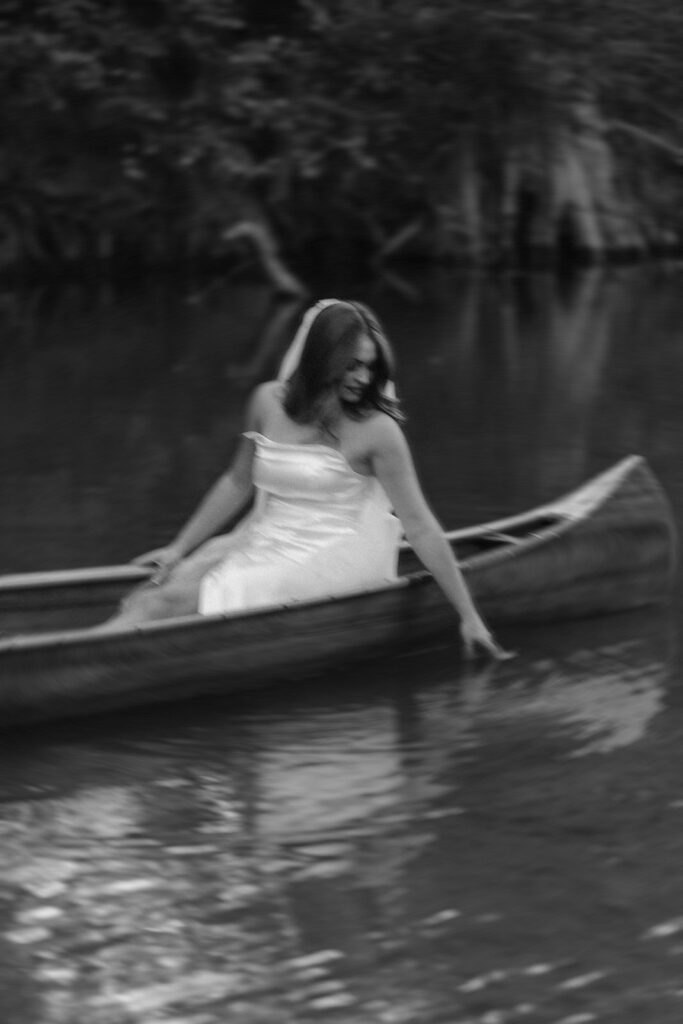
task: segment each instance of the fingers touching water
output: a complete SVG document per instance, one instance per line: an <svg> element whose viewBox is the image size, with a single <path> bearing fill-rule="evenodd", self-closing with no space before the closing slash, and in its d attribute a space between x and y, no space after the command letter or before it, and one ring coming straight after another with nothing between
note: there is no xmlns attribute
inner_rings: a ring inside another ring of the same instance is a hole
<svg viewBox="0 0 683 1024"><path fill-rule="evenodd" d="M462 620L460 630L465 659L472 660L481 654L497 661L504 661L515 657L516 653L504 648L499 644L485 625L482 620L478 619L471 621Z"/></svg>
<svg viewBox="0 0 683 1024"><path fill-rule="evenodd" d="M460 632L464 655L467 660L473 660L481 655L498 662L505 661L515 657L515 652L508 650L501 646L479 616L475 614L473 618L461 619ZM133 559L133 564L152 568L150 583L156 586L163 584L175 568L182 560L182 552L172 544L147 552Z"/></svg>

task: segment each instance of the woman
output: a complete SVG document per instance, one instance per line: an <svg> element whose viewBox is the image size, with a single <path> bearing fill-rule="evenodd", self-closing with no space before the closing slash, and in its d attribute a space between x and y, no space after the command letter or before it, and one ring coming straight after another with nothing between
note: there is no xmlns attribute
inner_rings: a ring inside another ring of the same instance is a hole
<svg viewBox="0 0 683 1024"><path fill-rule="evenodd" d="M388 341L372 313L360 303L324 299L307 312L276 380L262 385L255 392L248 407L246 426L230 469L221 477L171 544L138 557L135 563L156 567L152 581L133 593L106 628L121 628L139 621L197 612L209 614L332 596L395 579L401 526L413 549L441 587L460 618L460 630L466 653L471 656L477 647L498 659L508 656L494 640L475 607L449 545L422 494L400 423L401 416L393 389L393 357ZM206 542L219 528L242 512L255 497L253 508L233 532Z"/></svg>

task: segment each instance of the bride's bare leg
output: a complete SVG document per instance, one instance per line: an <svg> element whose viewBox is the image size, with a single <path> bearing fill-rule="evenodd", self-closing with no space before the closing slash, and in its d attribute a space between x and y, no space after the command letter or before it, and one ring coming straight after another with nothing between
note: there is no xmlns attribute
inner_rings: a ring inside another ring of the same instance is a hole
<svg viewBox="0 0 683 1024"><path fill-rule="evenodd" d="M228 538L220 537L208 542L197 552L178 565L164 583L158 586L149 581L134 589L123 601L115 616L94 628L100 631L111 631L129 628L140 623L193 614L197 613L200 587L203 578L225 555Z"/></svg>
<svg viewBox="0 0 683 1024"><path fill-rule="evenodd" d="M180 585L177 581L171 580L159 587L151 583L147 583L136 589L124 599L117 613L110 619L95 627L98 631L108 631L128 628L141 623L197 613L199 586Z"/></svg>

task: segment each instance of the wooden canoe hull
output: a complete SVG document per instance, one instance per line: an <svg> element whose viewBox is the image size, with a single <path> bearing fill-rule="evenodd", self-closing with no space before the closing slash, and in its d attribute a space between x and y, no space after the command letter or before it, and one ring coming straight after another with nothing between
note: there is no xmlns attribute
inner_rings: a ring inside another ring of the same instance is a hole
<svg viewBox="0 0 683 1024"><path fill-rule="evenodd" d="M243 690L323 671L325 667L411 645L451 629L456 636L455 616L429 574L418 571L383 589L325 601L234 616L191 617L148 624L120 633L97 633L83 629L0 642L0 722L5 725L39 719L92 713L132 705L183 698L201 693ZM615 612L661 601L670 593L676 557L676 533L666 498L643 459L631 458L566 500L535 513L540 522L552 524L515 546L481 551L462 561L463 570L481 611L493 622L538 621ZM456 548L478 541L476 528L456 535ZM566 506L570 513L554 519L551 511ZM514 527L524 516L501 521Z"/></svg>
<svg viewBox="0 0 683 1024"><path fill-rule="evenodd" d="M640 461L619 479L618 488L589 514L576 519L569 518L557 527L555 539L544 535L518 552L506 552L507 557L474 565L470 581L473 593L492 620L509 621L588 616L639 607L658 602L670 594L674 582L678 552L677 532L669 504L660 486L645 463Z"/></svg>

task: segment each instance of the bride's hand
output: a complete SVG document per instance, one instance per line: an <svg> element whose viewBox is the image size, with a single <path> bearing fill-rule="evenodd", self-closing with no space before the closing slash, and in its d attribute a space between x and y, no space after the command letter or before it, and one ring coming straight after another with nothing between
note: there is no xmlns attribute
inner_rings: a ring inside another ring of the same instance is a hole
<svg viewBox="0 0 683 1024"><path fill-rule="evenodd" d="M175 567L182 559L182 553L173 545L168 545L143 554L133 559L133 564L143 566L150 566L154 571L150 579L151 584L159 585L163 583Z"/></svg>
<svg viewBox="0 0 683 1024"><path fill-rule="evenodd" d="M500 646L482 620L477 616L473 618L461 620L460 631L465 657L470 660L477 656L478 650L497 661L507 660L515 657L515 652L509 651Z"/></svg>

